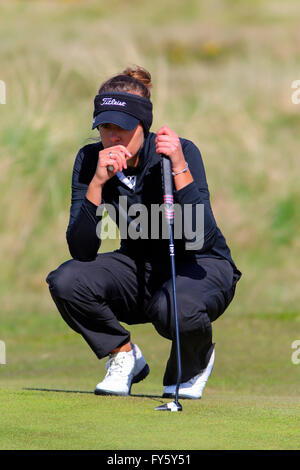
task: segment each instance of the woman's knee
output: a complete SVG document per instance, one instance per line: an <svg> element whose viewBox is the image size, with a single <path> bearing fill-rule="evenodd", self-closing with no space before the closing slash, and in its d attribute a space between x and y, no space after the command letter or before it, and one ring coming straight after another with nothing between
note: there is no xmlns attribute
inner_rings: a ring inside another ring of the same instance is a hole
<svg viewBox="0 0 300 470"><path fill-rule="evenodd" d="M204 336L211 335L211 323L208 314L203 305L197 305L184 297L183 298L179 295L177 299L178 307L178 325L180 334L187 336ZM168 289L163 289L156 293L152 299L147 310L147 318L152 322L159 334L169 339L173 338L175 334L175 326L173 301L171 293Z"/></svg>
<svg viewBox="0 0 300 470"><path fill-rule="evenodd" d="M69 260L61 265L55 270L50 272L46 278L46 282L48 283L51 294L56 297L61 298L67 299L71 297L73 292L77 269L74 265L75 264L74 260Z"/></svg>
<svg viewBox="0 0 300 470"><path fill-rule="evenodd" d="M114 286L113 276L112 276L104 269L97 267L91 263L71 259L61 265L55 270L49 273L46 279L52 296L67 300L81 299L89 300L94 297L99 301L108 297Z"/></svg>

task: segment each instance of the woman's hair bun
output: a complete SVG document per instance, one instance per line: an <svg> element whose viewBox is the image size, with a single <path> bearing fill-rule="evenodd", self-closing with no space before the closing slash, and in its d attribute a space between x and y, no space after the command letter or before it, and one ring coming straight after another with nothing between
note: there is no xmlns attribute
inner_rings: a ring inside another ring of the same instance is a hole
<svg viewBox="0 0 300 470"><path fill-rule="evenodd" d="M100 87L98 93L115 92L121 92L134 93L146 98L150 99L151 95L150 90L152 86L151 79L151 74L145 69L139 66L135 66L133 67L127 67L124 71L113 77L104 82Z"/></svg>
<svg viewBox="0 0 300 470"><path fill-rule="evenodd" d="M151 74L147 70L142 67L138 66L134 66L132 67L128 67L122 72L123 74L133 78L143 83L144 86L150 90L152 86L151 79Z"/></svg>

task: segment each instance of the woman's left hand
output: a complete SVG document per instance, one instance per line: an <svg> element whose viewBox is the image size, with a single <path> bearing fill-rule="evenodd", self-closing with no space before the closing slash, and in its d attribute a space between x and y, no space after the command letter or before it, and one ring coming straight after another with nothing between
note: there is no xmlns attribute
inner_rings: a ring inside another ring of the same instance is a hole
<svg viewBox="0 0 300 470"><path fill-rule="evenodd" d="M172 167L172 171L175 172L182 170L186 166L186 162L183 153L179 137L173 130L166 126L162 126L158 131L157 130L155 143L156 147L156 154L163 154L169 157L171 161Z"/></svg>

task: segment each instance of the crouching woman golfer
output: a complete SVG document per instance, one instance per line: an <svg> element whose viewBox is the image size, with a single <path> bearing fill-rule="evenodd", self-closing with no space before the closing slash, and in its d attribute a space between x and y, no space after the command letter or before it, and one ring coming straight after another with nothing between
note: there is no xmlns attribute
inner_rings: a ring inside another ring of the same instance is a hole
<svg viewBox="0 0 300 470"><path fill-rule="evenodd" d="M163 379L163 397L173 397L175 393L177 372L175 327L172 312L172 287L168 237L153 236L152 207L163 204L161 173L161 154L168 156L171 161L174 189L174 202L182 209L180 222L194 233L197 227L197 206L201 207L204 221L202 242L199 247L186 238L183 229L181 237L175 237L176 280L182 371L178 397L195 399L200 398L214 363L214 344L212 340L212 324L225 310L234 296L236 284L241 275L234 263L224 237L216 224L211 207L203 162L198 148L190 141L180 138L168 127L162 127L156 134L150 132L152 121L152 104L150 100L151 76L146 70L138 67L128 69L103 83L95 97L93 129L99 129L101 142L86 145L79 151L74 164L72 183L72 199L67 236L67 240L72 258L50 273L47 278L52 297L62 317L71 328L81 334L99 359L109 356L104 379L96 385L95 393L101 395L129 395L132 385L144 379L149 374L149 367L139 347L131 341L130 333L120 322L128 324L152 323L159 334L171 341L171 348ZM121 248L113 252L98 254L101 241L98 235L102 204L114 209L118 226L125 225L127 237L121 229ZM140 224L141 231L134 230L133 204L146 214L147 224Z"/></svg>

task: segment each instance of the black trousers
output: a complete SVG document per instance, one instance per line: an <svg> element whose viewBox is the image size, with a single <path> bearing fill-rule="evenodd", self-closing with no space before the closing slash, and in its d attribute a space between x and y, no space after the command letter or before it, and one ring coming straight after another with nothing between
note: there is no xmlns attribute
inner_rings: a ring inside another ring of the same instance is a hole
<svg viewBox="0 0 300 470"><path fill-rule="evenodd" d="M69 260L48 275L47 279L52 297L62 317L71 328L82 335L99 359L108 355L110 351L130 341L130 333L119 322L130 325L151 322L160 335L172 341L170 356L167 363L163 381L164 385L176 384L177 376L176 343L175 328L172 312L172 289L170 265L137 261L118 251L99 254L95 260L88 262ZM176 283L182 363L182 382L187 381L206 367L213 348L211 323L223 313L231 301L234 295L237 278L230 263L226 259L202 258L197 260L176 263Z"/></svg>

